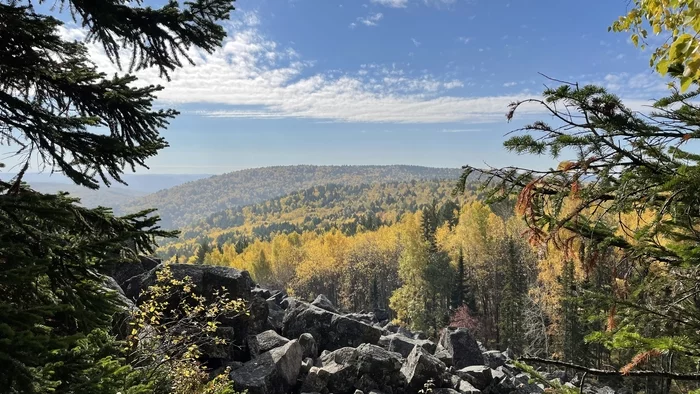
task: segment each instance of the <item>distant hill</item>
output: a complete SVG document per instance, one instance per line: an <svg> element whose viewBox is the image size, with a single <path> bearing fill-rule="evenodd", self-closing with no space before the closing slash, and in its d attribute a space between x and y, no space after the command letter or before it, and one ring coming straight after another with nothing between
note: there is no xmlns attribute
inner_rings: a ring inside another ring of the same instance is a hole
<svg viewBox="0 0 700 394"><path fill-rule="evenodd" d="M124 174L123 179L129 185L124 185L116 182L112 182L111 189L117 188L130 190L139 195L142 195L173 187L188 182L212 176L209 174ZM73 185L73 182L62 174L38 173L27 173L23 176L23 180L31 185L38 183L51 184L62 184ZM12 178L17 174L0 172L0 179L7 180Z"/></svg>
<svg viewBox="0 0 700 394"><path fill-rule="evenodd" d="M324 184L354 185L434 179L457 179L461 173L461 169L450 169L400 165L382 166L322 166L301 165L269 167L243 170L193 181L140 198L119 206L118 212L127 213L153 207L158 208L162 227L169 229L184 227L200 220L210 214L239 206L254 204L278 197L293 192Z"/></svg>
<svg viewBox="0 0 700 394"><path fill-rule="evenodd" d="M374 184L346 185L332 184L316 186L252 205L232 208L212 214L196 224L182 228L181 239L168 241L158 250L161 257L168 258L178 253L185 256L191 255L200 241L205 239L217 245L234 244L243 246L249 242L269 239L273 234L311 231L321 233L336 229L346 234L353 234L359 231L374 230L383 225L396 223L405 213L415 212L434 203L445 220L451 220L454 210L458 210L460 205L458 198L452 195L455 185L454 179L444 180L427 180Z"/></svg>
<svg viewBox="0 0 700 394"><path fill-rule="evenodd" d="M126 203L136 198L146 195L146 192L130 189L115 187L108 188L104 187L98 190L92 190L88 188L66 183L31 182L30 185L34 190L44 193L56 194L60 191L67 192L74 197L80 198L81 204L86 207L93 208L99 206L111 207Z"/></svg>

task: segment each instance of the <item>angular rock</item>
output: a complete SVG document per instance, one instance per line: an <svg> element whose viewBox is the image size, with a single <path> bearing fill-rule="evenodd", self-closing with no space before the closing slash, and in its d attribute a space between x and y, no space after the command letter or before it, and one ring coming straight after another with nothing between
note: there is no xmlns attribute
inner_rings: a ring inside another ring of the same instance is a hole
<svg viewBox="0 0 700 394"><path fill-rule="evenodd" d="M268 327L278 332L278 333L282 331L283 325L283 321L285 312L278 304L269 298L265 301L268 307L268 320L267 318Z"/></svg>
<svg viewBox="0 0 700 394"><path fill-rule="evenodd" d="M481 390L478 389L471 384L467 381L463 380L461 380L459 386L458 391L459 389L459 393L468 394L480 394Z"/></svg>
<svg viewBox="0 0 700 394"><path fill-rule="evenodd" d="M439 343L453 359L453 366L458 369L473 365L484 365L484 359L481 351L476 341L466 328L462 328L454 329L448 328L444 330Z"/></svg>
<svg viewBox="0 0 700 394"><path fill-rule="evenodd" d="M391 322L389 322L382 328L385 330L392 333L397 333L400 327L399 325Z"/></svg>
<svg viewBox="0 0 700 394"><path fill-rule="evenodd" d="M248 300L252 297L250 292L253 282L248 272L227 267L204 265L180 264L170 264L169 266L174 278L180 280L187 276L191 278L195 287L195 292L206 297L208 300L212 300L216 291L221 292L225 290L232 299L239 298ZM125 295L131 299L137 299L141 291L155 283L156 279L156 273L164 267L164 263L159 265L141 275L130 278L124 285Z"/></svg>
<svg viewBox="0 0 700 394"><path fill-rule="evenodd" d="M130 279L136 276L139 276L151 270L160 264L161 260L143 256L139 256L139 260L137 261L125 263L121 262L104 266L100 268L100 273L113 278L120 287L125 288L125 283Z"/></svg>
<svg viewBox="0 0 700 394"><path fill-rule="evenodd" d="M303 392L312 390L321 391L327 390L336 394L352 394L357 389L367 392L373 390L380 390L391 394L395 388L401 389L404 385L404 379L400 372L401 364L401 359L400 355L370 344L363 344L356 348L345 347L324 355L321 360L323 365L320 369L316 367L311 369L302 387Z"/></svg>
<svg viewBox="0 0 700 394"><path fill-rule="evenodd" d="M303 333L305 334L301 334L298 340L302 348L303 357L306 358L316 359L318 356L318 347L314 338L311 334L307 333Z"/></svg>
<svg viewBox="0 0 700 394"><path fill-rule="evenodd" d="M252 290L251 288L251 294L255 296L259 297L265 300L271 297L271 293L268 289L262 288L256 285Z"/></svg>
<svg viewBox="0 0 700 394"><path fill-rule="evenodd" d="M348 346L356 347L364 343L377 344L381 335L381 330L375 327L325 310L303 302L296 302L294 306L285 312L283 331L283 336L294 338L304 333L310 333L314 338L320 350L334 350Z"/></svg>
<svg viewBox="0 0 700 394"><path fill-rule="evenodd" d="M233 381L236 390L248 390L249 394L287 394L295 384L301 367L302 355L301 347L296 339L283 346L271 350L260 355L256 358L245 363L242 367L231 372L230 376Z"/></svg>
<svg viewBox="0 0 700 394"><path fill-rule="evenodd" d="M436 389L432 389L432 394L460 394L460 392L450 388L434 388Z"/></svg>
<svg viewBox="0 0 700 394"><path fill-rule="evenodd" d="M489 366L491 369L495 369L506 364L507 359L505 355L499 351L495 350L487 351L482 353L484 360L485 365Z"/></svg>
<svg viewBox="0 0 700 394"><path fill-rule="evenodd" d="M439 381L446 368L445 364L429 353L423 348L415 346L405 361L401 369L401 373L405 377L410 391L415 392L421 389L428 380Z"/></svg>
<svg viewBox="0 0 700 394"><path fill-rule="evenodd" d="M434 356L444 363L448 366L452 366L453 362L453 357L451 353L446 349L439 344L438 344L434 353Z"/></svg>
<svg viewBox="0 0 700 394"><path fill-rule="evenodd" d="M373 313L351 313L343 315L351 319L356 320L363 322L367 324L372 324L377 323L377 321Z"/></svg>
<svg viewBox="0 0 700 394"><path fill-rule="evenodd" d="M338 311L332 303L325 295L321 294L319 294L316 298L311 304L322 309L335 313L338 313Z"/></svg>
<svg viewBox="0 0 700 394"><path fill-rule="evenodd" d="M393 334L391 335L380 337L379 343L391 351L399 353L404 357L408 357L415 346L420 346L432 354L436 351L436 346L433 342L426 340L419 340L406 337L400 334Z"/></svg>
<svg viewBox="0 0 700 394"><path fill-rule="evenodd" d="M274 330L268 330L248 338L248 345L252 357L256 357L261 354L270 350L287 344L290 340L277 334Z"/></svg>
<svg viewBox="0 0 700 394"><path fill-rule="evenodd" d="M490 385L493 379L492 373L490 368L486 366L482 365L476 365L472 366L469 366L458 370L454 373L461 378L467 381L479 390L483 390Z"/></svg>

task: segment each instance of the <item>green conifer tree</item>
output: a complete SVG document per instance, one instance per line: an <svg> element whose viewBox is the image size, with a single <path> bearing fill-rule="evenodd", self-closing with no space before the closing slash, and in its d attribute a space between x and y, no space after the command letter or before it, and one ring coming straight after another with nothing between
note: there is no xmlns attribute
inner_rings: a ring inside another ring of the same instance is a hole
<svg viewBox="0 0 700 394"><path fill-rule="evenodd" d="M107 208L85 209L65 194L53 195L40 194L21 182L32 161L68 176L74 183L94 189L122 180L123 171L145 166L146 160L168 145L159 133L177 111L152 108L158 86L136 86L134 75L104 75L89 61L85 44L64 39L58 32L60 20L36 13L30 0L0 1L0 140L13 146L24 164L18 176L0 182L0 391L15 393L80 392L153 392L146 382L137 382L108 332L117 303L114 292L106 288L98 271L102 265L124 264L136 259L138 253L152 253L156 238L174 234L160 230L150 210L118 218ZM56 9L70 9L76 22L87 31L89 40L101 44L109 57L119 65L124 61L131 71L156 66L164 77L188 60L187 50L195 46L211 52L220 45L226 33L216 22L228 18L233 2L224 0L192 0L182 8L173 0L158 8L141 6L140 2L61 0ZM134 55L131 59L121 59L121 48Z"/></svg>

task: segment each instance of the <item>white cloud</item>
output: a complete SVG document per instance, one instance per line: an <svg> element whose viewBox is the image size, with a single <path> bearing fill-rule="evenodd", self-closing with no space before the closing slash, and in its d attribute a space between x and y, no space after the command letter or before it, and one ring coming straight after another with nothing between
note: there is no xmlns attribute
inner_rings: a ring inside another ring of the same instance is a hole
<svg viewBox="0 0 700 394"><path fill-rule="evenodd" d="M307 60L293 49L267 39L258 29L256 18L250 17L226 24L228 36L220 49L211 54L192 49L189 54L196 65L187 65L171 73L171 81L167 83L159 77L157 70L151 69L138 72L139 84L165 84L165 89L157 93L159 105L199 104L204 110L198 113L205 116L251 118L300 118L339 122L408 123L478 123L503 121L509 103L529 97L522 94L516 94L486 97L461 97L448 94L448 90L464 86L463 82L452 78L448 79L421 72L415 73L401 65L363 64L353 71L322 72L315 70L313 61ZM100 47L90 44L90 54L99 68L109 74L116 71ZM523 108L521 112L540 113L541 108L531 106ZM65 28L64 35L80 37L79 31Z"/></svg>
<svg viewBox="0 0 700 394"><path fill-rule="evenodd" d="M519 83L515 82L507 82L502 85L505 87L512 87L517 85Z"/></svg>
<svg viewBox="0 0 700 394"><path fill-rule="evenodd" d="M421 45L421 42L415 39L416 38L411 38L412 41L415 46L418 47Z"/></svg>
<svg viewBox="0 0 700 394"><path fill-rule="evenodd" d="M408 0L371 0L371 2L377 4L393 8L404 8L408 5Z"/></svg>
<svg viewBox="0 0 700 394"><path fill-rule="evenodd" d="M440 130L440 132L445 133L454 133L473 132L477 132L484 131L481 129L442 129L444 130Z"/></svg>
<svg viewBox="0 0 700 394"><path fill-rule="evenodd" d="M466 44L470 42L471 40L471 38L470 37L466 37L460 36L462 37L458 37L458 41L459 41Z"/></svg>
<svg viewBox="0 0 700 394"><path fill-rule="evenodd" d="M367 26L377 26L379 21L383 19L383 14L381 13L377 13L375 14L371 14L365 17L359 17L358 16L357 21Z"/></svg>

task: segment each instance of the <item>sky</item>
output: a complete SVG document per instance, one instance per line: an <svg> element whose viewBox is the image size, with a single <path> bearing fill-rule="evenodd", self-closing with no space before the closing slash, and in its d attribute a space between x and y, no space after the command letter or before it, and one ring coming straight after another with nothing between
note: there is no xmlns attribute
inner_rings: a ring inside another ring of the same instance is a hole
<svg viewBox="0 0 700 394"><path fill-rule="evenodd" d="M506 133L534 119L548 120L539 107L527 107L510 123L506 122L507 105L514 100L538 96L546 85L557 85L540 74L569 81L601 84L625 99L632 108L643 107L666 92L666 83L650 71L649 54L634 47L625 33L609 33L606 28L628 8L628 0L489 0L238 0L230 21L224 23L228 34L221 49L212 54L191 51L196 64L174 72L170 83L160 78L155 70L140 71L141 83L163 84L165 88L159 95L157 105L179 109L181 114L163 134L171 146L149 161L150 170L138 173L222 173L246 168L295 164L408 164L441 167L468 165L548 166L552 160L515 155L502 149ZM116 71L97 46L89 50L98 67L111 72ZM60 30L67 38L82 39L85 32L69 22ZM157 7L165 1L152 0L145 3Z"/></svg>

